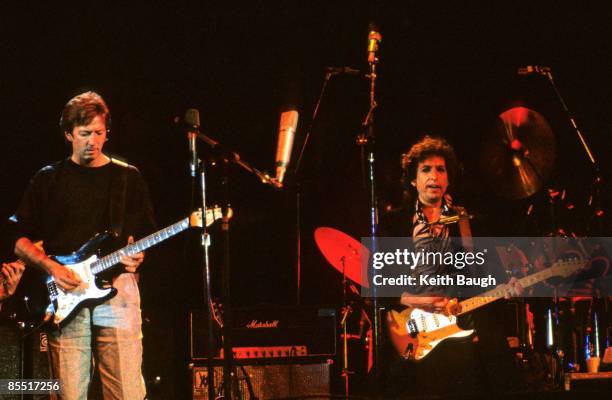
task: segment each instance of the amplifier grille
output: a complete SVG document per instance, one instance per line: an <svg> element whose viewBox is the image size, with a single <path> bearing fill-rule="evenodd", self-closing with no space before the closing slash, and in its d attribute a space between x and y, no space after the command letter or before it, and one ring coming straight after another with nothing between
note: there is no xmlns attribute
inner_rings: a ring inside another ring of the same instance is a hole
<svg viewBox="0 0 612 400"><path fill-rule="evenodd" d="M271 399L297 396L330 395L329 387L330 365L326 363L313 364L257 365L244 366L244 370L249 376L255 396L259 399ZM206 367L193 367L193 400L208 400L208 376ZM246 379L241 369L237 366L237 372L233 375L237 377L232 384L235 399L246 400L250 398ZM214 369L215 393L220 393L222 374L222 367L217 365Z"/></svg>

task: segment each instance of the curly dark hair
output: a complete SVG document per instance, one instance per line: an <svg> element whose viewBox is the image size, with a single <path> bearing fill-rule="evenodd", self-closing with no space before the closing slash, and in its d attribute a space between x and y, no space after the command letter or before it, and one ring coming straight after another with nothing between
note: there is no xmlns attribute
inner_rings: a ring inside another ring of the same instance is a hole
<svg viewBox="0 0 612 400"><path fill-rule="evenodd" d="M97 116L103 116L105 120L107 130L110 130L111 120L110 112L103 98L98 94L92 91L88 91L80 94L70 99L64 107L60 119L60 127L63 133L72 133L74 127L79 126L87 125Z"/></svg>
<svg viewBox="0 0 612 400"><path fill-rule="evenodd" d="M412 146L408 152L403 154L401 158L402 178L403 190L414 189L410 184L416 177L416 170L419 163L424 160L432 156L439 156L445 159L446 166L448 175L449 183L454 183L460 172L461 168L454 151L451 145L444 139L440 137L434 137L426 135Z"/></svg>

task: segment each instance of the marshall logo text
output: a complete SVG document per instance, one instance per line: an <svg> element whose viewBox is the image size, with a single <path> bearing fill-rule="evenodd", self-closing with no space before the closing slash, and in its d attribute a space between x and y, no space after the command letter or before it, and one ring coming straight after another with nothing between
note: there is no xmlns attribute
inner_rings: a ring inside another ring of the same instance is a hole
<svg viewBox="0 0 612 400"><path fill-rule="evenodd" d="M278 328L279 322L279 320L269 321L264 321L266 322L255 320L253 320L245 326L249 329L271 328Z"/></svg>

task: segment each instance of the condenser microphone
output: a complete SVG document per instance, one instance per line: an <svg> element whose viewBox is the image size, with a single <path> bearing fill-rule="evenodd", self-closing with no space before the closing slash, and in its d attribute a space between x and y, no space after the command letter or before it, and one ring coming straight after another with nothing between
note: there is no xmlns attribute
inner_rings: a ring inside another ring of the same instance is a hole
<svg viewBox="0 0 612 400"><path fill-rule="evenodd" d="M192 177L196 177L198 162L196 147L196 137L199 132L200 126L200 120L199 111L196 109L188 109L185 114L184 120L187 127L187 132L189 144L190 160L190 172Z"/></svg>
<svg viewBox="0 0 612 400"><path fill-rule="evenodd" d="M276 173L275 180L280 187L282 187L282 183L290 160L295 134L298 122L299 115L297 110L291 110L281 113L276 156Z"/></svg>

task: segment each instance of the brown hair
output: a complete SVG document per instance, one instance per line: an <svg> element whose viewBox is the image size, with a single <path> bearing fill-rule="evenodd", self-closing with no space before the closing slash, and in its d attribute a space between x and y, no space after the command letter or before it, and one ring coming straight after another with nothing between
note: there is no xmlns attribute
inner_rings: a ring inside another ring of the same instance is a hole
<svg viewBox="0 0 612 400"><path fill-rule="evenodd" d="M408 152L403 154L401 158L402 176L402 183L405 190L412 188L410 182L416 179L416 170L419 163L432 156L441 156L445 161L449 179L449 184L453 183L460 171L460 166L455 154L454 150L450 144L444 139L439 137L434 137L426 135L412 146Z"/></svg>
<svg viewBox="0 0 612 400"><path fill-rule="evenodd" d="M92 91L89 91L78 95L69 100L64 107L60 119L60 127L63 133L72 133L74 127L79 126L88 125L97 116L103 116L105 120L107 132L110 130L111 118L110 112L103 98L98 94Z"/></svg>

